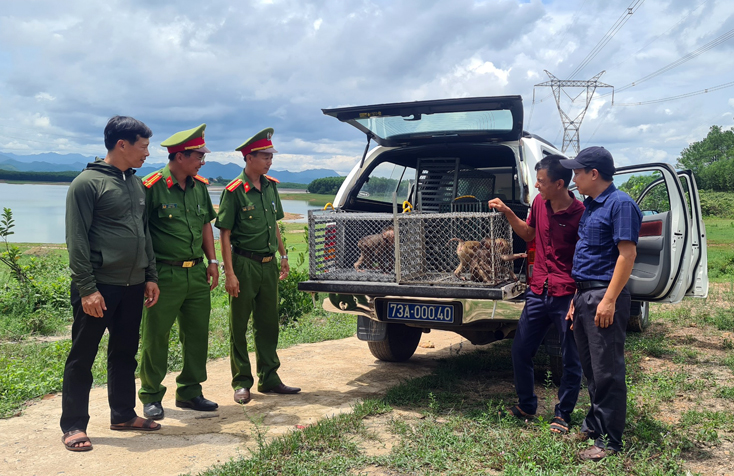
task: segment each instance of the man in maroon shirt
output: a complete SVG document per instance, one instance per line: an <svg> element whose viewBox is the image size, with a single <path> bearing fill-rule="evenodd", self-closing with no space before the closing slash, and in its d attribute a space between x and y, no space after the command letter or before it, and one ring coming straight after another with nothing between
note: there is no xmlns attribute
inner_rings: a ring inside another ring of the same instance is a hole
<svg viewBox="0 0 734 476"><path fill-rule="evenodd" d="M558 394L559 402L555 408L555 416L551 422L551 431L562 434L567 433L571 415L578 398L582 372L578 352L569 323L565 318L576 289L571 273L573 258L578 235L578 226L585 207L567 190L572 174L559 163L566 157L551 154L543 159L535 166L537 176L535 186L539 192L534 201L527 221L523 221L498 198L489 201L489 207L494 208L505 215L516 234L528 242L535 240L536 258L529 288L526 293L526 302L515 334L512 351L515 385L520 403L506 410L518 418L534 418L537 408L537 397L534 392L534 372L533 359L549 327L555 325L560 337L563 363L563 374Z"/></svg>

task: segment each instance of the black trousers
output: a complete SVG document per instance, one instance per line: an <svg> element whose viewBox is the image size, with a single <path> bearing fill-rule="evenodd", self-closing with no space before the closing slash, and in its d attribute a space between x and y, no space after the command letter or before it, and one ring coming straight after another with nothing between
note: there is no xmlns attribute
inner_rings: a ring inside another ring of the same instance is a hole
<svg viewBox="0 0 734 476"><path fill-rule="evenodd" d="M575 313L574 320L574 336L578 349L583 371L587 379L591 406L581 428L581 432L586 432L595 442L596 446L612 449L618 451L622 449L622 435L625 427L627 396L625 376L626 371L624 353L627 326L630 315L631 296L628 289L624 288L616 301L613 324L606 328L597 327L594 322L597 307L606 293L606 288L578 291L574 298Z"/></svg>
<svg viewBox="0 0 734 476"><path fill-rule="evenodd" d="M76 429L86 431L89 420L89 395L93 381L92 368L100 341L106 329L109 331L108 353L107 357L108 395L112 424L124 423L131 420L137 416L134 409L136 403L135 372L137 365L135 358L138 348L145 284L130 286L121 286L98 284L97 287L104 298L107 309L102 318L96 318L84 313L78 289L72 282L71 289L71 301L74 318L72 329L72 346L65 365L63 382L61 428L64 433Z"/></svg>

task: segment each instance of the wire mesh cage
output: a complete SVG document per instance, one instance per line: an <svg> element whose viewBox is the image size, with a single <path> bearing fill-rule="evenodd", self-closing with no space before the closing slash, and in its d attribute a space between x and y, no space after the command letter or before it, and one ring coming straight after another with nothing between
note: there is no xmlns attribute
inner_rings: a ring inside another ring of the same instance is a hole
<svg viewBox="0 0 734 476"><path fill-rule="evenodd" d="M504 215L494 212L457 212L453 213L418 213L397 216L397 231L396 238L399 250L398 284L424 284L494 286L518 280L513 271L513 261L524 256L513 254L512 230Z"/></svg>
<svg viewBox="0 0 734 476"><path fill-rule="evenodd" d="M310 279L321 280L393 282L401 284L430 284L476 286L495 286L518 280L513 271L513 260L525 255L513 255L512 230L504 215L494 212L410 213L397 215L381 213L353 213L333 211L309 211L310 258L309 263Z"/></svg>
<svg viewBox="0 0 734 476"><path fill-rule="evenodd" d="M329 211L309 211L309 235L310 239L309 256L309 270L311 279L320 280L396 282L395 265L394 215L383 213L351 213L331 210Z"/></svg>

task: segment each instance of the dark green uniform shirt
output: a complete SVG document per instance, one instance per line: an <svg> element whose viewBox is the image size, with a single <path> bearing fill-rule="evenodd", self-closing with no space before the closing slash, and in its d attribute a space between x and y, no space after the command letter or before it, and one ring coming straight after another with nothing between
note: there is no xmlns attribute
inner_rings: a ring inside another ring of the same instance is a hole
<svg viewBox="0 0 734 476"><path fill-rule="evenodd" d="M211 222L216 216L206 185L197 179L187 177L185 190L181 188L166 164L164 168L147 176L143 181L146 186L146 202L153 247L157 260L182 261L200 258L203 254L202 243L202 231L205 224ZM150 185L156 174L161 174L160 178Z"/></svg>
<svg viewBox="0 0 734 476"><path fill-rule="evenodd" d="M278 248L276 231L277 227L276 221L282 219L284 215L276 184L264 176L261 177L261 191L257 189L242 171L239 177L231 182L222 192L218 214L215 224L217 228L231 230L230 241L233 247L260 254L273 254Z"/></svg>

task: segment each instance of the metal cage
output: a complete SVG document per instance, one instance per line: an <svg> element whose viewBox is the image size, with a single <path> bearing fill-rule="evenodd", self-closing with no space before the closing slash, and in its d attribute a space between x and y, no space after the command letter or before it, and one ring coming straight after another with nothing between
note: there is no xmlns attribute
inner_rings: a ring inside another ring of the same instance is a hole
<svg viewBox="0 0 734 476"><path fill-rule="evenodd" d="M512 230L504 215L494 212L462 212L387 214L383 213L353 213L330 210L326 211L309 211L309 265L310 279L321 280L395 282L399 284L431 284L466 286L496 286L516 280L513 269Z"/></svg>

